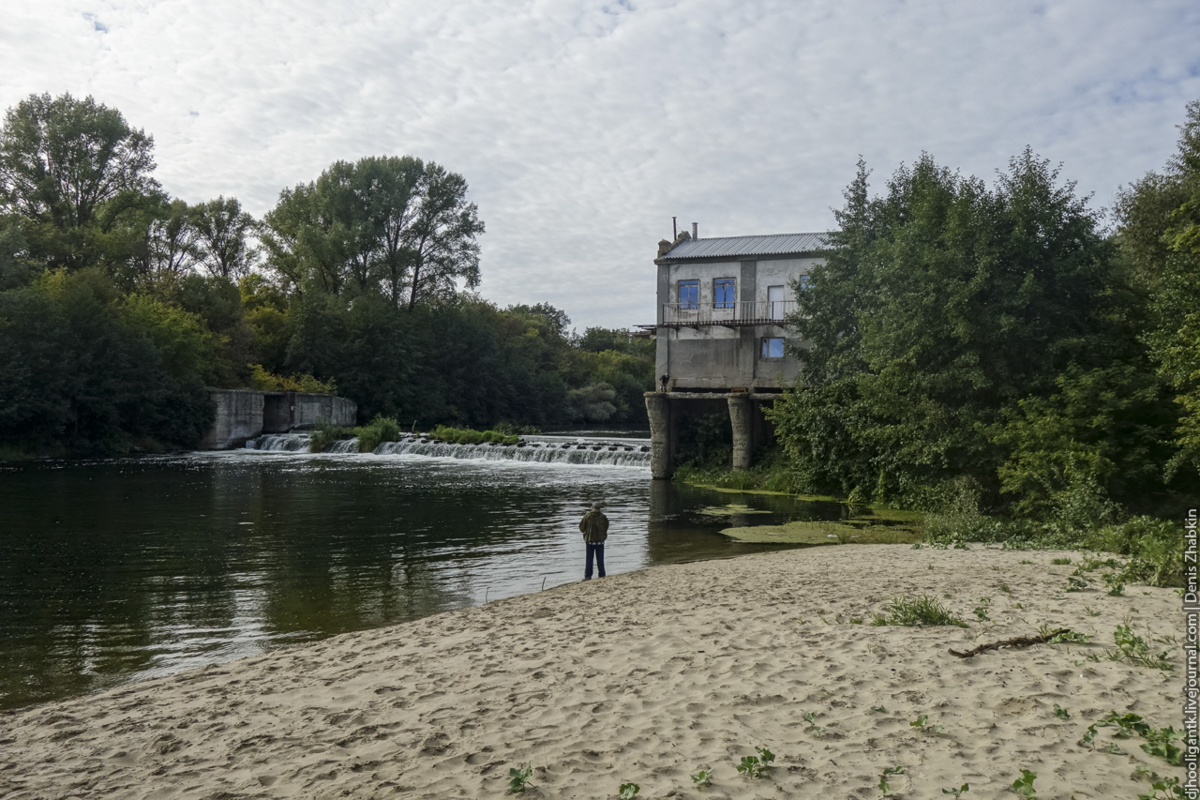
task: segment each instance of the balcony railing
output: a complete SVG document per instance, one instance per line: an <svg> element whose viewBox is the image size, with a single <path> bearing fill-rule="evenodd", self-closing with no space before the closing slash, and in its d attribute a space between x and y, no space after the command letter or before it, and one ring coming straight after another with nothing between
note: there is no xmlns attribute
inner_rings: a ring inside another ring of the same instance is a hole
<svg viewBox="0 0 1200 800"><path fill-rule="evenodd" d="M796 311L797 305L796 301L740 301L717 303L674 303L662 305L659 326L670 328L722 326L732 328L768 325L782 325L786 317Z"/></svg>

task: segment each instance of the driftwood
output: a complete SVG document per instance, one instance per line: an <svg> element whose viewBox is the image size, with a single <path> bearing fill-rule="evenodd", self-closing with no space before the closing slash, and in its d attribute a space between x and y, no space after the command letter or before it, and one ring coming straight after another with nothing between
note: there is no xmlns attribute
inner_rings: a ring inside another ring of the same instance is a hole
<svg viewBox="0 0 1200 800"><path fill-rule="evenodd" d="M969 658L984 652L1005 647L1027 647L1045 643L1057 636L1070 632L1070 629L1060 629L1044 635L1036 636L1017 637L981 645L965 652L961 652L950 649L950 654L960 658Z"/></svg>

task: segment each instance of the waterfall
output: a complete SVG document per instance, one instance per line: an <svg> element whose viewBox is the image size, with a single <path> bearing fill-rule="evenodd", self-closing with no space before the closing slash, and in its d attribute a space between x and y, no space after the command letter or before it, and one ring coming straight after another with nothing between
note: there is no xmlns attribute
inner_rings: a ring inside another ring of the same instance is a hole
<svg viewBox="0 0 1200 800"><path fill-rule="evenodd" d="M501 445L493 443L473 445L438 442L427 436L410 436L400 441L381 443L373 453L378 456L411 455L438 458L472 459L593 465L648 467L651 461L648 440L619 438L598 439L563 436L524 436L518 445ZM308 452L310 437L307 433L266 434L246 443L246 449L276 452ZM357 438L335 441L326 452L333 454L356 454L358 450Z"/></svg>

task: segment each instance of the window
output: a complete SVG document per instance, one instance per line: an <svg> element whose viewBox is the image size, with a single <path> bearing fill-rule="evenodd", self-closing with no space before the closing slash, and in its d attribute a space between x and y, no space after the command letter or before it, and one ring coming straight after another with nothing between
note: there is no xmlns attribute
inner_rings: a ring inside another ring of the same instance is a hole
<svg viewBox="0 0 1200 800"><path fill-rule="evenodd" d="M761 357L765 359L780 359L784 357L783 338L764 338L762 341L762 352Z"/></svg>
<svg viewBox="0 0 1200 800"><path fill-rule="evenodd" d="M736 280L732 278L720 278L714 280L714 308L721 309L730 309L735 308L736 292Z"/></svg>
<svg viewBox="0 0 1200 800"><path fill-rule="evenodd" d="M699 302L699 280L680 280L678 283L678 301L680 309L697 309Z"/></svg>
<svg viewBox="0 0 1200 800"><path fill-rule="evenodd" d="M800 276L799 281L799 285L801 290L807 290L810 285L810 276L806 274Z"/></svg>

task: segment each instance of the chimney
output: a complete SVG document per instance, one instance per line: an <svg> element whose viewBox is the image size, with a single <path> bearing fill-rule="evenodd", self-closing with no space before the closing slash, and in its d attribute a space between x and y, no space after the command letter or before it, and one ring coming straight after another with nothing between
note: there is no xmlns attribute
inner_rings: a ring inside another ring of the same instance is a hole
<svg viewBox="0 0 1200 800"><path fill-rule="evenodd" d="M693 221L692 226L692 239L694 240L698 239L698 223Z"/></svg>

